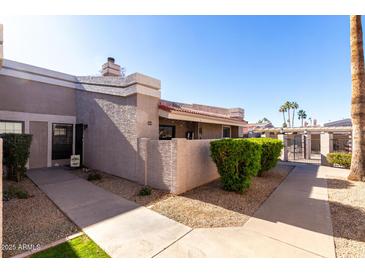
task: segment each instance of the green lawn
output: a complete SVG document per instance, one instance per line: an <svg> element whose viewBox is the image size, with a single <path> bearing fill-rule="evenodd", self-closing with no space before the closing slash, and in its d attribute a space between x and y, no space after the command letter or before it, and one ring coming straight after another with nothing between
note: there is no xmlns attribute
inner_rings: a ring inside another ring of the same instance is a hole
<svg viewBox="0 0 365 274"><path fill-rule="evenodd" d="M111 257L97 245L89 238L85 235L82 235L59 245L37 253L32 255L31 258L109 258Z"/></svg>

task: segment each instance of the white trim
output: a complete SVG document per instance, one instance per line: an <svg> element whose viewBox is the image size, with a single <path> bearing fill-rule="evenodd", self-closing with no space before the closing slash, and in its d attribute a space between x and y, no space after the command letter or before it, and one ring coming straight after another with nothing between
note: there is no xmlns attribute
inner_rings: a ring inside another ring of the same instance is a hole
<svg viewBox="0 0 365 274"><path fill-rule="evenodd" d="M218 124L234 126L242 126L246 124L244 121L240 122L228 121L227 119L223 119L214 117L202 117L202 115L187 113L176 112L172 111L170 112L160 109L159 110L159 116L162 117L169 119L181 120L186 121L190 121L207 123Z"/></svg>

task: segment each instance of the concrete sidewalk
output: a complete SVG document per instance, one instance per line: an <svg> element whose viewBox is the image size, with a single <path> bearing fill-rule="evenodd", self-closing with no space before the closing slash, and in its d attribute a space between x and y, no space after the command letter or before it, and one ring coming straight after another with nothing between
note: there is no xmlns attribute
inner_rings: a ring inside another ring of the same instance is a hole
<svg viewBox="0 0 365 274"><path fill-rule="evenodd" d="M107 191L81 178L62 168L49 168L45 169L39 169L29 170L27 175L64 213L94 241L112 257L152 257L171 244L189 232L191 228L174 221L155 212Z"/></svg>
<svg viewBox="0 0 365 274"><path fill-rule="evenodd" d="M210 229L196 229L159 254L158 257L335 257L335 252L330 211L328 201L327 184L320 166L308 165L298 165L243 227Z"/></svg>

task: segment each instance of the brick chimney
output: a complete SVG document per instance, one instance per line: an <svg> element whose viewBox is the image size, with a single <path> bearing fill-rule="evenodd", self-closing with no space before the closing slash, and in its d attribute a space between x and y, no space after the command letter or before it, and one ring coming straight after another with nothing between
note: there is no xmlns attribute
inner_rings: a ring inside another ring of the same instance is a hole
<svg viewBox="0 0 365 274"><path fill-rule="evenodd" d="M102 65L102 76L121 76L121 68L119 65L115 64L115 59L112 57L108 57L107 60L107 62Z"/></svg>

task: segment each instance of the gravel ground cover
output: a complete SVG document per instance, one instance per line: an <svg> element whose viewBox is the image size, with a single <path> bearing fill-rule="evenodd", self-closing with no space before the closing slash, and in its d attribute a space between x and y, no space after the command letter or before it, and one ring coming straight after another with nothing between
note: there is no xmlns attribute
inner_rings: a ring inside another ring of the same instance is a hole
<svg viewBox="0 0 365 274"><path fill-rule="evenodd" d="M365 258L365 182L356 182L339 179L328 179L328 191L330 208L332 219L335 244L337 257L346 258Z"/></svg>
<svg viewBox="0 0 365 274"><path fill-rule="evenodd" d="M155 203L161 200L166 199L172 196L172 195L164 191L159 190L155 189L151 189L151 195L145 196L140 196L139 192L143 187L143 186L125 179L115 176L98 171L89 170L88 172L85 172L81 169L76 169L71 171L76 175L81 177L87 179L90 173L96 173L101 175L101 180L95 180L89 181L92 183L106 190L111 192L124 198L135 202L143 206L150 206Z"/></svg>
<svg viewBox="0 0 365 274"><path fill-rule="evenodd" d="M16 182L3 180L3 192L7 191L11 185L15 186L19 189L24 190L28 193L30 197L26 199L22 199L14 198L8 201L3 201L3 257L10 257L53 242L60 239L78 232L79 230L47 197L46 195L27 178L20 182Z"/></svg>
<svg viewBox="0 0 365 274"><path fill-rule="evenodd" d="M279 165L266 173L261 177L255 177L252 181L250 188L243 194L232 192L228 192L223 190L219 181L210 183L197 188L178 196L174 196L168 199L157 202L151 209L161 214L193 228L210 227L216 227L239 226L243 225L254 213L259 207L280 184L293 168L292 166L284 165Z"/></svg>

